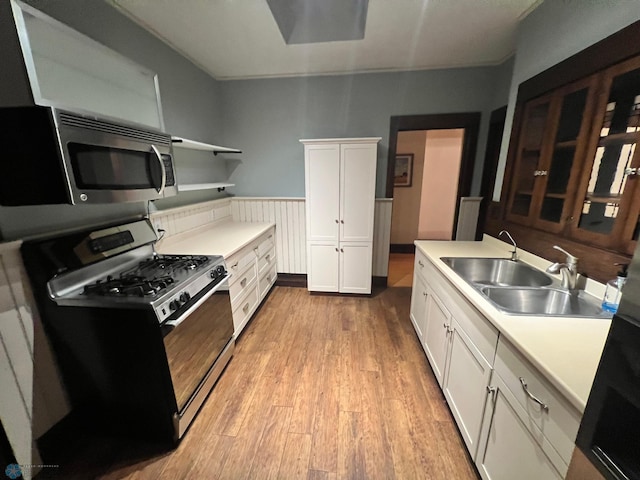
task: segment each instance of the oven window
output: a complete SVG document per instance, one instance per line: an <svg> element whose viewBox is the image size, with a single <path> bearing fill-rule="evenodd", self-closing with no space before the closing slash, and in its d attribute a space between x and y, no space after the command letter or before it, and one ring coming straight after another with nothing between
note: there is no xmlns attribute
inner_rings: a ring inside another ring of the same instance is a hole
<svg viewBox="0 0 640 480"><path fill-rule="evenodd" d="M151 152L137 151L74 143L69 143L68 148L71 159L75 181L78 188L104 190L104 189L115 190L142 189L153 188L160 183L161 171Z"/></svg>

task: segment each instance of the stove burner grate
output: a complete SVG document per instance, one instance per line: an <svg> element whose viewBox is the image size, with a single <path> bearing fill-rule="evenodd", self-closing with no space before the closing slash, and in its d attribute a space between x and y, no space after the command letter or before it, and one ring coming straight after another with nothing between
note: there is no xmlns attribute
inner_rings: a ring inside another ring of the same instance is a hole
<svg viewBox="0 0 640 480"><path fill-rule="evenodd" d="M149 295L154 295L165 289L174 283L174 279L167 275L149 279L144 277L133 275L126 275L116 278L109 276L105 280L100 280L84 287L84 293L88 295L109 296L136 296L141 297Z"/></svg>

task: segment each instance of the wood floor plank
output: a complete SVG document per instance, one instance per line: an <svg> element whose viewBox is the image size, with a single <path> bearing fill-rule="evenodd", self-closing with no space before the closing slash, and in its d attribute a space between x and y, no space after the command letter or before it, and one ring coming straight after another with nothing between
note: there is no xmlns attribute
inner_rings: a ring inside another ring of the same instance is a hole
<svg viewBox="0 0 640 480"><path fill-rule="evenodd" d="M339 402L339 355L324 355L322 372L318 384L316 403L316 408L313 427L312 448L310 463L310 469L335 472L337 464L337 449Z"/></svg>
<svg viewBox="0 0 640 480"><path fill-rule="evenodd" d="M338 426L338 452L337 473L338 479L367 479L367 474L365 464L365 460L363 431L361 413L359 412L342 411L339 413Z"/></svg>
<svg viewBox="0 0 640 480"><path fill-rule="evenodd" d="M302 479L308 476L309 462L312 442L312 438L311 434L288 433L281 461L279 466L277 478L284 479Z"/></svg>
<svg viewBox="0 0 640 480"><path fill-rule="evenodd" d="M248 478L258 478L266 480L271 479L277 479L281 462L285 449L292 409L291 407L271 406L259 446L253 461L252 466Z"/></svg>

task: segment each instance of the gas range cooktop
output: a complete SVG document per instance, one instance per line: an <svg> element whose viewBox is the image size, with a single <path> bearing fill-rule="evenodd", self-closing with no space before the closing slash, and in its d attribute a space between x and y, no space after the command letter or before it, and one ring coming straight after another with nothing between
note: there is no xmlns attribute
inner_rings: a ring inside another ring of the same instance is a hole
<svg viewBox="0 0 640 480"><path fill-rule="evenodd" d="M110 275L83 286L83 294L89 296L118 297L122 296L145 297L153 297L176 285L185 279L190 277L214 262L217 257L186 255L161 255L155 254L150 258L142 260L135 266L122 272L118 276Z"/></svg>
<svg viewBox="0 0 640 480"><path fill-rule="evenodd" d="M223 257L207 255L162 255L155 252L154 246L156 238L151 224L145 220L82 234L79 242L77 238L55 240L47 247L48 251L66 253L57 256L55 264L65 267L47 282L49 297L61 306L73 306L116 309L152 309L160 322L171 320L185 312L207 292L228 278ZM76 262L64 263L61 259L76 258ZM229 286L224 284L220 288L225 291Z"/></svg>

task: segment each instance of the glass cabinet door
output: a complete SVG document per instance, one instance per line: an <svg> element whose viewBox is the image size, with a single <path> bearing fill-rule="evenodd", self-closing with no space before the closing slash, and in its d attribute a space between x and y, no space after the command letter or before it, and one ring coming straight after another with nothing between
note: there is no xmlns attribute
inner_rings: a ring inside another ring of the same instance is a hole
<svg viewBox="0 0 640 480"><path fill-rule="evenodd" d="M509 197L507 211L507 219L529 225L531 221L531 214L535 196L536 180L541 174L540 161L543 155L544 139L547 133L548 119L551 107L551 98L547 96L529 102L526 104L516 155L516 160L513 175L512 187Z"/></svg>
<svg viewBox="0 0 640 480"><path fill-rule="evenodd" d="M604 80L604 93L600 99L593 129L600 134L595 135L589 149L589 154L579 191L581 200L574 210L575 223L571 231L574 236L601 246L610 247L630 253L638 237L638 221L640 210L638 179L640 172L640 160L636 147L640 133L640 59L635 59L610 69Z"/></svg>
<svg viewBox="0 0 640 480"><path fill-rule="evenodd" d="M590 77L527 103L519 142L507 218L510 220L544 229L553 232L561 232L572 211L581 167L580 159L584 158L592 108L594 103L596 78Z"/></svg>

